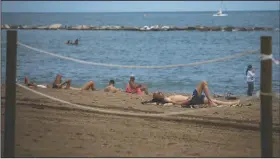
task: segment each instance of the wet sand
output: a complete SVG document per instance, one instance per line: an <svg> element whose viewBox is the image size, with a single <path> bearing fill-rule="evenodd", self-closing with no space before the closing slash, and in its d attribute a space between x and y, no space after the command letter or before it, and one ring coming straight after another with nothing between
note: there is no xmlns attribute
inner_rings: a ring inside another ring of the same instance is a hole
<svg viewBox="0 0 280 159"><path fill-rule="evenodd" d="M258 128L260 117L260 100L255 97L249 100L241 96L242 106L233 106L209 108L188 109L177 106L142 105L141 101L146 100L150 100L151 96L140 96L123 93L106 93L102 91L88 91L66 90L44 89L37 88L36 91L73 103L85 106L106 110L144 114L156 114L185 111L182 115L173 115L172 119L139 117L134 117L122 115L113 115L78 109L68 105L35 94L17 86L16 135L16 156L19 157L260 157L260 134ZM279 99L273 97L274 149L274 157L280 157L280 149ZM5 101L5 94L4 87L2 84L2 112L3 113Z"/></svg>

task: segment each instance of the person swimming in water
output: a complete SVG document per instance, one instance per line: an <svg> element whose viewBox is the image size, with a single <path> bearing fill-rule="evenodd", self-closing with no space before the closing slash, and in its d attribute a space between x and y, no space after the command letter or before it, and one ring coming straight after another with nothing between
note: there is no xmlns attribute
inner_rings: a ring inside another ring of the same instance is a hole
<svg viewBox="0 0 280 159"><path fill-rule="evenodd" d="M67 40L69 41L65 42L65 44L72 44L72 41L71 40Z"/></svg>
<svg viewBox="0 0 280 159"><path fill-rule="evenodd" d="M78 45L79 40L77 39L76 39L73 44Z"/></svg>
<svg viewBox="0 0 280 159"><path fill-rule="evenodd" d="M183 107L189 107L190 105L194 105L207 104L210 106L224 105L228 105L237 104L240 102L239 100L228 102L221 101L214 99L210 97L210 93L207 82L205 81L203 81L199 83L193 92L192 96L174 95L170 95L172 96L165 97L163 93L159 92L157 92L153 94L153 98L151 101L143 102L141 103L143 104L154 103L152 104L173 105L180 105ZM203 91L205 95L202 95Z"/></svg>
<svg viewBox="0 0 280 159"><path fill-rule="evenodd" d="M69 40L66 42L64 43L67 44L78 45L79 44L79 40L77 39L73 42L70 40Z"/></svg>

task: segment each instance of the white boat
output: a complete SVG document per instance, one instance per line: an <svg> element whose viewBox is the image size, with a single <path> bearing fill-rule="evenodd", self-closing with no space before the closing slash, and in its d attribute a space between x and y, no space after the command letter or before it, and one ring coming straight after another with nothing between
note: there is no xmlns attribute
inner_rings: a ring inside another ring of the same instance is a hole
<svg viewBox="0 0 280 159"><path fill-rule="evenodd" d="M224 14L222 11L222 6L217 13L213 14L213 16L228 16L228 14ZM222 2L221 3L222 5Z"/></svg>

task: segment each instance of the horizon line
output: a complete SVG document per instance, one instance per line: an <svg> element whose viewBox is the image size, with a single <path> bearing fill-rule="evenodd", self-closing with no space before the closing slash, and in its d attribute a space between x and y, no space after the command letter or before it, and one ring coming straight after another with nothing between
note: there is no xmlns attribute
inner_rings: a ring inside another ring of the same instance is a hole
<svg viewBox="0 0 280 159"><path fill-rule="evenodd" d="M9 12L11 11L5 11L7 12L2 11L2 13L143 13L147 12L152 13L169 12L214 12L218 10L209 10L207 11L88 11L82 12L84 11L78 12L72 12L66 11L68 12L58 12L60 11L54 12L33 12L23 11L19 12L15 11ZM245 12L256 11L260 12L273 11L280 11L280 10L228 10L224 12Z"/></svg>

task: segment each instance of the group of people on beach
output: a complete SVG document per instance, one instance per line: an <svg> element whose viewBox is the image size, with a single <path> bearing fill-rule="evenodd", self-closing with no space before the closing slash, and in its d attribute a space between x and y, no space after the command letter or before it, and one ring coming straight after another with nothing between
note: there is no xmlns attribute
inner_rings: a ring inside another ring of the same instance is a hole
<svg viewBox="0 0 280 159"><path fill-rule="evenodd" d="M190 107L193 105L208 104L209 106L226 105L238 104L240 100L231 101L227 101L227 102L214 99L210 97L210 91L208 87L208 83L205 81L201 81L194 90L191 96L187 95L176 95L166 96L161 92L157 92L153 93L153 98L149 101L142 102L142 104L171 105L180 105L183 107ZM52 84L53 85L38 85L34 83L29 81L27 77L24 78L24 82L26 86L35 88L37 87L46 88L63 89L86 90L92 90L92 91L96 90L94 81L89 81L84 84L81 88L77 88L71 87L71 80L69 79L62 81L62 75L58 74ZM144 93L147 95L149 94L148 89L146 85L135 83L135 75L130 75L130 78L126 86L125 90L119 89L115 87L115 80L110 80L108 84L104 89L105 92L110 92L114 93L119 92L123 92L141 95Z"/></svg>

